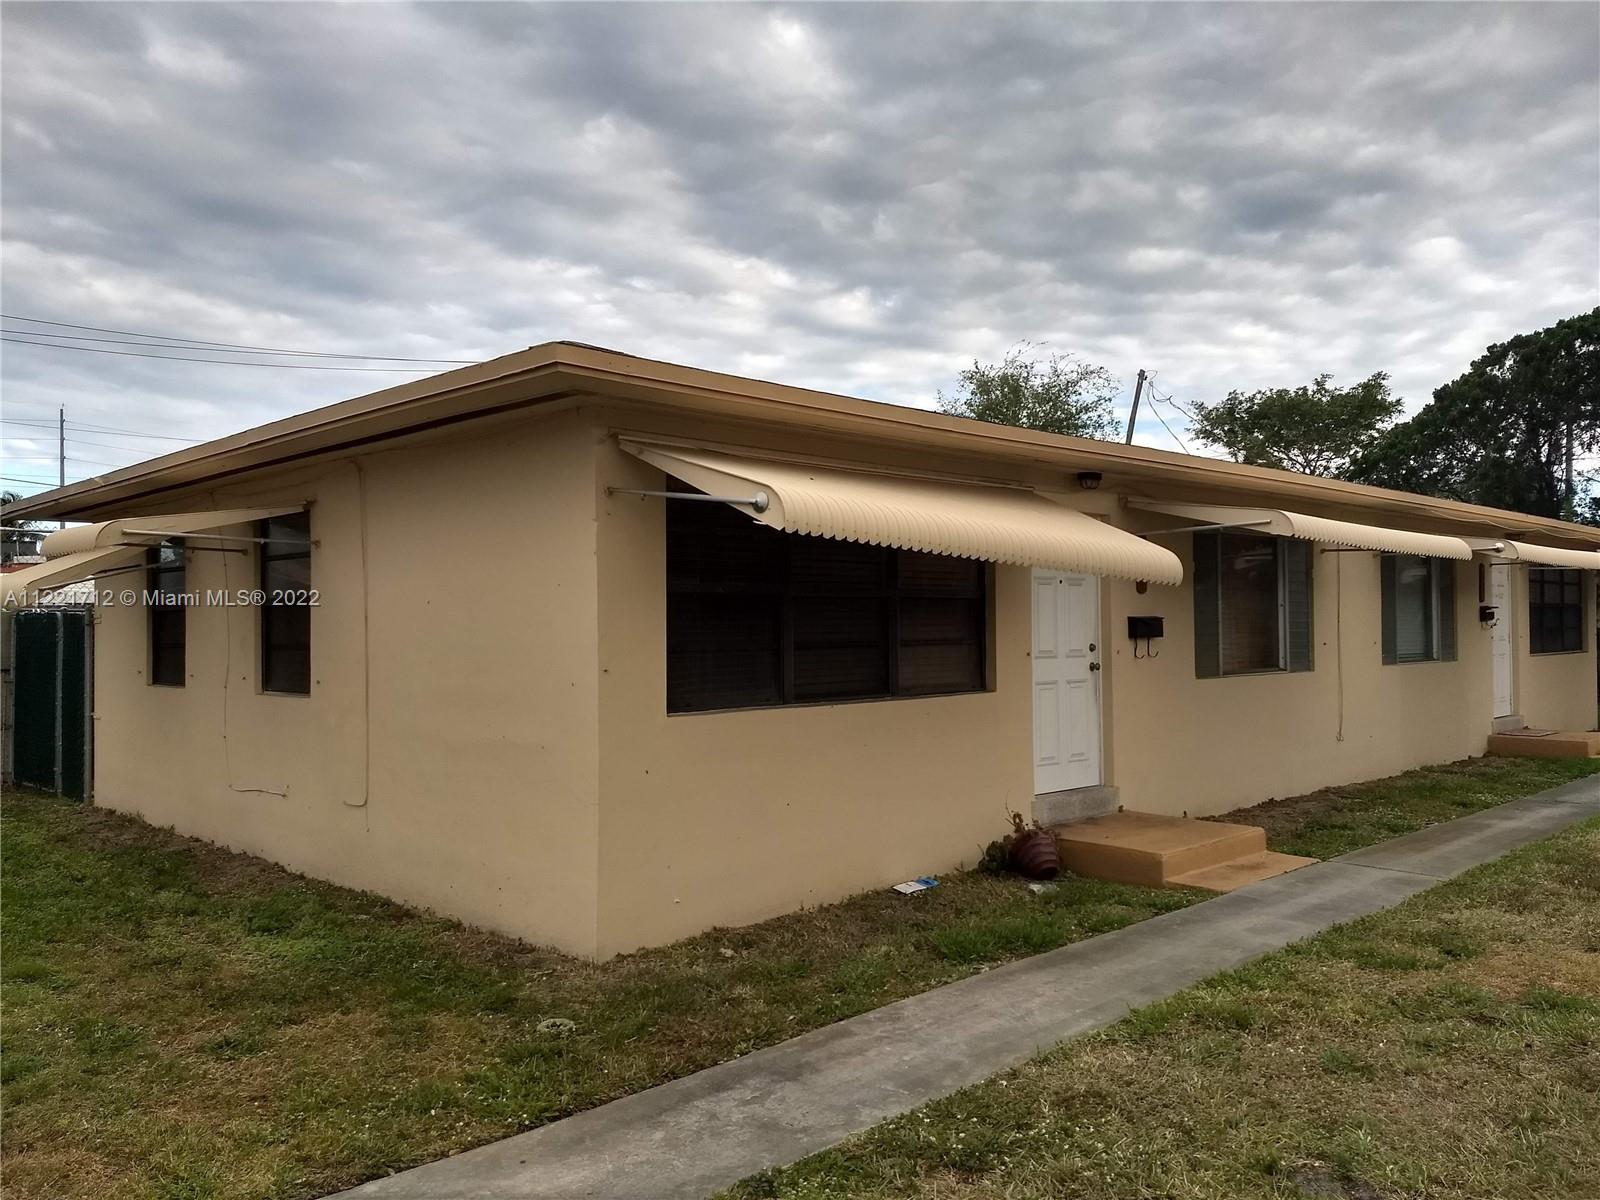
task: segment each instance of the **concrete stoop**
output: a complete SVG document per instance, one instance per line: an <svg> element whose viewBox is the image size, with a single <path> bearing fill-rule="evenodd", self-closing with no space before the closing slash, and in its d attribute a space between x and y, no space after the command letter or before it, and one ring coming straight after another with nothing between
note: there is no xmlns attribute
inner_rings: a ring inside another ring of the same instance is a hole
<svg viewBox="0 0 1600 1200"><path fill-rule="evenodd" d="M1489 753L1508 756L1570 758L1600 757L1600 731L1561 731L1544 729L1522 728L1517 730L1492 733L1488 738L1487 749Z"/></svg>
<svg viewBox="0 0 1600 1200"><path fill-rule="evenodd" d="M1054 828L1063 867L1086 877L1150 887L1185 886L1225 893L1312 864L1318 860L1272 852L1266 849L1265 831L1259 827L1127 811Z"/></svg>

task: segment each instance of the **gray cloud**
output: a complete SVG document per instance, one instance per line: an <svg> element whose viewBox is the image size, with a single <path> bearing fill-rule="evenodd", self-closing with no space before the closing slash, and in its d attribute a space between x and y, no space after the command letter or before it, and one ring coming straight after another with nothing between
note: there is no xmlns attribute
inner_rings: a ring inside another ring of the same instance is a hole
<svg viewBox="0 0 1600 1200"><path fill-rule="evenodd" d="M1582 5L592 5L36 4L9 5L3 35L4 311L88 324L311 349L475 358L562 336L722 369L925 406L969 359L997 357L1020 338L1080 354L1128 379L1143 365L1178 399L1211 399L1231 389L1388 370L1413 407L1490 342L1595 305L1600 254L1600 12ZM214 367L8 346L3 361L6 417L32 419L65 402L76 420L200 438L215 435L407 377ZM7 441L7 475L42 473L40 448ZM82 445L74 475L141 456ZM1150 444L1173 444L1153 421Z"/></svg>

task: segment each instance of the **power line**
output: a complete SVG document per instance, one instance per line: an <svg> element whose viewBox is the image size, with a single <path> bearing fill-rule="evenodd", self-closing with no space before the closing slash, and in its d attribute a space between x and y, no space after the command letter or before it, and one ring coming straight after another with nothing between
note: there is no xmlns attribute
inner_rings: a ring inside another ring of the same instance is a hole
<svg viewBox="0 0 1600 1200"><path fill-rule="evenodd" d="M1182 439L1172 429L1156 406L1152 404L1150 409L1158 418L1163 427L1169 434L1180 446L1186 454L1192 453Z"/></svg>
<svg viewBox="0 0 1600 1200"><path fill-rule="evenodd" d="M475 365L477 360L456 360L452 359L301 351L242 344L228 343L83 325L0 313L0 318L48 326L116 334L134 338L157 339L153 342L128 342L120 344L151 345L159 346L163 343L188 343L188 345L171 345L163 348L176 349L192 349L207 347L231 350L310 357L439 363L458 365ZM64 338L81 341L111 341L115 339L84 338L41 331L15 330L10 332L40 337Z"/></svg>
<svg viewBox="0 0 1600 1200"><path fill-rule="evenodd" d="M1172 403L1174 407L1179 408L1172 400L1170 395L1163 397L1154 385L1154 372L1145 381L1148 387L1152 401L1150 411L1154 413L1165 430L1178 444L1186 454L1192 454L1184 441L1172 428L1165 419L1157 406L1158 402Z"/></svg>
<svg viewBox="0 0 1600 1200"><path fill-rule="evenodd" d="M183 442L192 445L196 445L207 439L198 439L179 437L172 435L159 435L119 429L80 425L68 422L67 428L70 432L74 430L109 436Z"/></svg>
<svg viewBox="0 0 1600 1200"><path fill-rule="evenodd" d="M1157 398L1171 405L1181 414L1191 421L1195 420L1194 414L1185 408L1170 395L1162 396L1157 394Z"/></svg>
<svg viewBox="0 0 1600 1200"><path fill-rule="evenodd" d="M139 357L172 361L186 361L221 365L287 369L302 369L330 371L427 374L433 373L431 369L355 367L253 362L143 353L135 351L122 351L47 342L31 341L7 334L0 337L0 341L82 352ZM176 349L197 347L175 347Z"/></svg>
<svg viewBox="0 0 1600 1200"><path fill-rule="evenodd" d="M87 423L81 423L69 420L65 423L69 430L76 429L81 431L130 437L183 442L196 445L205 440L181 437L174 435L161 435L115 427L110 427ZM0 417L0 424L14 424L55 429L58 422L35 419Z"/></svg>
<svg viewBox="0 0 1600 1200"><path fill-rule="evenodd" d="M8 452L0 457L11 462L45 461L50 462L58 462L59 454L44 455L40 454L23 455L13 454ZM66 456L69 460L81 462L88 464L120 469L120 467L134 464L114 464L70 454Z"/></svg>
<svg viewBox="0 0 1600 1200"><path fill-rule="evenodd" d="M222 346L196 345L159 341L139 340L128 338L110 338L56 333L40 330L0 328L0 332L31 337L60 339L69 342L93 342L147 347L156 349L193 350L222 354L246 354L362 360L367 361L401 361L434 364L458 364L471 365L471 360L426 359L397 356L364 355L323 352L306 352L250 347L226 348Z"/></svg>
<svg viewBox="0 0 1600 1200"><path fill-rule="evenodd" d="M123 445L74 436L69 428L67 441L69 445L85 445L113 449L130 453L143 454L149 455L152 450L144 448L134 448ZM179 451L172 449L156 450L157 453L175 453Z"/></svg>
<svg viewBox="0 0 1600 1200"><path fill-rule="evenodd" d="M68 444L83 445L122 451L132 454L150 454L150 448L132 447L122 444L95 440L77 436L69 429ZM24 435L9 434L0 436L0 442L16 441L31 444L42 442L43 438L38 435ZM178 451L168 449L164 450L157 448L157 453L174 453Z"/></svg>

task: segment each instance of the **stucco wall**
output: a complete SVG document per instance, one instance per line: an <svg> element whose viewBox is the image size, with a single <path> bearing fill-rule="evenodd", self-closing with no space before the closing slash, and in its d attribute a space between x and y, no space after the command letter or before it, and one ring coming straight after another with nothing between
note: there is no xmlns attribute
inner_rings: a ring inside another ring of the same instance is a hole
<svg viewBox="0 0 1600 1200"><path fill-rule="evenodd" d="M324 596L312 619L314 689L308 698L258 692L256 616L250 609L197 608L190 612L187 688L149 687L143 609L102 608L98 633L96 801L341 883L374 890L529 940L602 956L724 925L740 924L968 863L1033 799L1028 570L994 569L990 691L966 695L668 716L665 697L664 502L605 493L606 486L659 488L662 476L616 448L616 431L779 446L791 452L874 459L868 448L600 403L547 417L506 417L273 480L271 486L173 495L148 512L312 500L315 584ZM1316 556L1314 671L1218 679L1194 677L1191 590L1103 583L1105 777L1129 808L1196 815L1483 752L1492 707L1488 633L1477 623L1474 567L1458 566L1457 662L1382 665L1377 555L1343 552ZM1514 572L1520 631L1515 673L1520 707L1531 722L1585 729L1594 725L1595 654L1529 657L1521 573ZM253 586L254 557L192 555L190 589ZM877 459L901 469L993 477L992 464L902 451ZM1166 617L1157 659L1134 661L1125 629L1128 614ZM1174 522L1121 509L1113 492L1072 493L1073 502L1136 529ZM1040 468L1024 481L1059 488L1064 480ZM1189 567L1188 536L1166 539Z"/></svg>
<svg viewBox="0 0 1600 1200"><path fill-rule="evenodd" d="M202 606L189 612L186 688L148 686L146 616L140 606L103 608L96 640L96 802L347 885L370 889L502 931L589 954L595 949L596 755L592 441L580 417L501 423L492 433L376 454L275 480L269 491L209 493L161 503L160 512L252 502L312 502L313 584L323 596L312 617L313 684L310 696L263 695L258 689L256 611ZM195 552L189 562L191 589L254 587L255 557Z"/></svg>
<svg viewBox="0 0 1600 1200"><path fill-rule="evenodd" d="M661 501L600 496L601 766L600 948L606 953L669 940L717 925L739 925L915 876L975 863L985 844L1005 831L1007 808L1028 813L1032 798L1030 691L1028 685L1028 572L1000 567L994 574L995 691L962 695L677 715L666 712L664 520ZM601 444L601 483L658 489L662 476L607 444Z"/></svg>
<svg viewBox="0 0 1600 1200"><path fill-rule="evenodd" d="M1514 681L1515 707L1530 727L1575 731L1596 729L1596 700L1597 667L1593 572L1583 572L1585 605L1585 651L1550 654L1531 654L1527 569L1518 566L1510 570L1511 600L1515 632Z"/></svg>
<svg viewBox="0 0 1600 1200"><path fill-rule="evenodd" d="M1191 536L1177 535L1163 540L1184 558L1187 583L1176 589L1152 587L1141 597L1130 583L1104 582L1107 646L1113 651L1105 673L1110 774L1125 806L1146 811L1204 816L1267 799L1483 753L1489 730L1492 699L1488 634L1478 622L1474 567L1457 563L1457 661L1384 665L1382 661L1379 555L1363 552L1318 553L1313 566L1314 670L1202 679L1195 675ZM1134 661L1126 632L1127 615L1164 615L1166 632L1155 659Z"/></svg>

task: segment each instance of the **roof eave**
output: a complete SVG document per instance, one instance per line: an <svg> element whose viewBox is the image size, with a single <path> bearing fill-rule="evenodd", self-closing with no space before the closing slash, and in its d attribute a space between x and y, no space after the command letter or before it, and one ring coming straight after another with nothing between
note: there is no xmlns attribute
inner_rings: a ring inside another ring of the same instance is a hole
<svg viewBox="0 0 1600 1200"><path fill-rule="evenodd" d="M1445 531L1537 535L1600 547L1600 529L1470 504L1155 449L1057 435L672 364L570 342L554 342L328 406L37 495L8 507L8 519L88 519L119 505L246 471L263 469L579 393L865 438L1070 471L1093 468L1113 477L1116 487L1157 497L1198 487L1212 502L1271 503L1293 508L1361 510L1428 522Z"/></svg>

